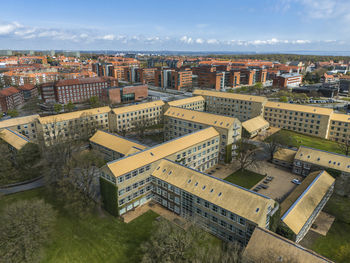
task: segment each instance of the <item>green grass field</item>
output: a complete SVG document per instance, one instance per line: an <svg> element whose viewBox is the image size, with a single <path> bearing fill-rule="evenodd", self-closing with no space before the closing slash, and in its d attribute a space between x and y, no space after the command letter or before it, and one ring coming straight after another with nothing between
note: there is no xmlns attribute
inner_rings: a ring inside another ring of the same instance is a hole
<svg viewBox="0 0 350 263"><path fill-rule="evenodd" d="M313 148L331 152L343 154L339 147L338 143L317 137L302 134L291 131L285 130L280 130L277 134L281 134L282 136L290 139L290 140L289 144L295 147L304 146L311 147ZM272 137L277 135L272 135L266 139L266 141L271 140Z"/></svg>
<svg viewBox="0 0 350 263"><path fill-rule="evenodd" d="M334 193L325 207L324 211L336 217L336 219L326 236L320 236L315 240L311 246L311 249L320 254L324 256L337 262L347 263L350 262L350 199L346 197L341 197L335 194Z"/></svg>
<svg viewBox="0 0 350 263"><path fill-rule="evenodd" d="M154 212L150 211L128 224L126 224L106 213L101 215L97 214L91 214L81 219L75 217L66 213L54 203L50 202L58 212L58 215L51 240L44 249L44 257L42 262L58 262L62 263L67 262L116 262L120 263L127 262L139 262L142 255L140 248L141 243L147 240L151 233L153 228L152 224L158 215ZM20 199L47 198L43 189L37 189L4 197L0 201L0 209L2 209L5 205Z"/></svg>
<svg viewBox="0 0 350 263"><path fill-rule="evenodd" d="M257 173L246 170L240 171L242 170L239 170L225 178L225 180L232 183L246 188L249 189L251 188L261 180L264 178L264 175L258 174Z"/></svg>

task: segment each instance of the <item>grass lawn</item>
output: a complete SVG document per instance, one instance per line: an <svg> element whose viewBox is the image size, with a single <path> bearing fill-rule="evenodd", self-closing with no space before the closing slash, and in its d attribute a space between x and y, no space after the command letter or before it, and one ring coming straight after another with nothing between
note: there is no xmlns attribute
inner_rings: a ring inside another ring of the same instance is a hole
<svg viewBox="0 0 350 263"><path fill-rule="evenodd" d="M95 214L88 215L82 219L79 219L66 213L54 203L49 201L58 211L58 214L51 242L44 249L44 257L43 262L116 262L120 263L127 262L140 262L141 255L140 246L143 241L147 240L151 233L153 228L152 224L158 215L154 212L150 211L128 224L126 224L107 214L103 216ZM7 204L21 199L42 198L47 199L43 189L37 189L3 197L0 201L0 210Z"/></svg>
<svg viewBox="0 0 350 263"><path fill-rule="evenodd" d="M281 130L275 134L281 134L283 137L290 138L290 142L289 144L296 147L303 146L311 147L317 149L323 150L331 152L343 154L341 150L339 148L338 143L317 137L302 134L291 131L285 130ZM271 138L277 135L272 135L265 140L267 141Z"/></svg>
<svg viewBox="0 0 350 263"><path fill-rule="evenodd" d="M336 219L326 236L320 236L315 240L311 246L311 249L320 254L324 256L337 262L350 262L350 199L345 197L341 197L335 194L334 193L325 207L324 211L336 217Z"/></svg>
<svg viewBox="0 0 350 263"><path fill-rule="evenodd" d="M247 170L242 170L244 171L239 170L225 178L225 180L232 183L246 188L249 189L253 187L255 185L266 176Z"/></svg>

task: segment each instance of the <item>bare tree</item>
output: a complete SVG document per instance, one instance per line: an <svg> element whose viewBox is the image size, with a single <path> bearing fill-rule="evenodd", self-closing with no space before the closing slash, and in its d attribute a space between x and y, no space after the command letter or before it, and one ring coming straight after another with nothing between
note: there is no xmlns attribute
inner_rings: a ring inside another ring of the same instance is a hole
<svg viewBox="0 0 350 263"><path fill-rule="evenodd" d="M339 142L338 144L339 148L346 156L350 155L350 135L347 135L344 140L344 142Z"/></svg>
<svg viewBox="0 0 350 263"><path fill-rule="evenodd" d="M43 201L43 200L36 199L32 200L17 201L5 207L0 216L0 262L39 262L41 255L41 248L47 241L50 235L56 214L52 207Z"/></svg>
<svg viewBox="0 0 350 263"><path fill-rule="evenodd" d="M264 147L265 151L269 153L269 161L272 161L274 154L284 145L288 145L289 143L289 138L280 134L281 133L276 133L272 135L271 133L268 133L264 136L269 139L264 141Z"/></svg>
<svg viewBox="0 0 350 263"><path fill-rule="evenodd" d="M241 139L237 143L237 154L235 158L239 162L240 166L240 170L243 170L256 164L257 162L256 154L261 149L256 146L252 144L250 144Z"/></svg>

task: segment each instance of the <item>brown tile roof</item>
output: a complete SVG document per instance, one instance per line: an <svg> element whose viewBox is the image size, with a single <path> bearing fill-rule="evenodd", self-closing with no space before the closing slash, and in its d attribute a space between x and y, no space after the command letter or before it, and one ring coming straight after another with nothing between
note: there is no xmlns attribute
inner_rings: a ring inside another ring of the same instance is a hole
<svg viewBox="0 0 350 263"><path fill-rule="evenodd" d="M24 90L31 90L35 88L36 87L32 84L25 84L17 87L19 88L17 89Z"/></svg>

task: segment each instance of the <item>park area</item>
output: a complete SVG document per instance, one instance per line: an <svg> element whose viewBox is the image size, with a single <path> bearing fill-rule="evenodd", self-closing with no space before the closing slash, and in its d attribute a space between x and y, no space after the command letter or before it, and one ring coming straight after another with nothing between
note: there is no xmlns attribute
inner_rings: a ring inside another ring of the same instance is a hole
<svg viewBox="0 0 350 263"><path fill-rule="evenodd" d="M350 262L350 199L347 197L342 197L338 195L333 194L323 210L325 212L331 215L335 216L335 220L332 226L326 236L323 236L311 230L308 233L301 242L301 246L302 245L313 250L318 253L336 262L341 263L346 263Z"/></svg>
<svg viewBox="0 0 350 263"><path fill-rule="evenodd" d="M239 170L237 171L225 178L225 180L231 183L241 186L245 188L250 189L265 177L266 176L247 170Z"/></svg>
<svg viewBox="0 0 350 263"><path fill-rule="evenodd" d="M55 202L49 199L44 189L38 189L24 192L3 197L0 200L0 211L8 204L20 200L30 200L36 198L43 199L52 205L58 213L55 223L53 233L48 244L44 247L44 254L42 262L109 262L141 262L142 252L140 247L143 242L149 239L150 235L154 229L153 223L158 216L155 212L149 211L128 224L124 223L117 219L102 211L97 211L93 214L89 214L81 218L71 215L65 211Z"/></svg>
<svg viewBox="0 0 350 263"><path fill-rule="evenodd" d="M288 138L288 145L295 147L304 146L322 150L330 152L343 154L337 142L335 142L324 139L317 137L302 134L291 131L285 130L280 130L280 131L272 135L265 140L265 141L269 141L273 139L274 136L279 136L283 138Z"/></svg>

